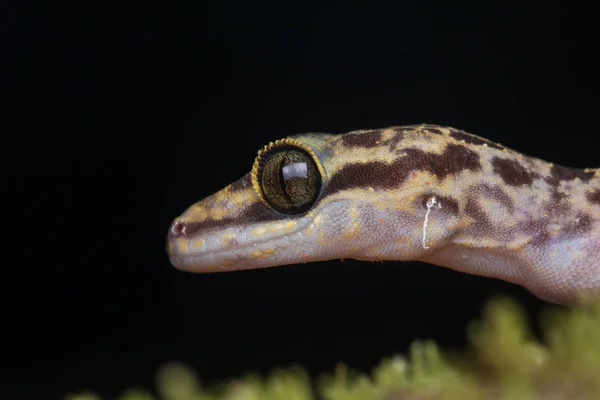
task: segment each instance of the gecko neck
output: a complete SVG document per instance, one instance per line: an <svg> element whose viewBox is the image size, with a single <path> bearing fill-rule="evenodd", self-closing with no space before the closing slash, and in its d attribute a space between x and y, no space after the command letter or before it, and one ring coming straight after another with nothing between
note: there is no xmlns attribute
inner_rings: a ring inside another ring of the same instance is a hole
<svg viewBox="0 0 600 400"><path fill-rule="evenodd" d="M600 279L600 169L581 170L562 167L551 167L549 173L531 172L536 177L520 185L495 185L489 181L455 186L465 197L462 213L462 226L450 240L448 244L424 256L423 261L451 268L460 271L506 280L526 287L539 297L554 302L570 301L571 292L565 290L564 297L555 291L548 295L546 288L551 287L554 281L572 280L573 284L583 289L597 285Z"/></svg>

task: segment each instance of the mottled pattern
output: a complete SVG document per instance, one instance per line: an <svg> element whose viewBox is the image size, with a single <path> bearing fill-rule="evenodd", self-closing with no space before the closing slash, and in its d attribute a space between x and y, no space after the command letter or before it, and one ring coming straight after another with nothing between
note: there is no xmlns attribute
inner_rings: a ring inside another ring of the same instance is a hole
<svg viewBox="0 0 600 400"><path fill-rule="evenodd" d="M537 174L533 171L529 170L518 161L499 157L494 157L492 160L492 164L494 173L501 177L505 183L512 186L531 185Z"/></svg>
<svg viewBox="0 0 600 400"><path fill-rule="evenodd" d="M571 181L577 179L587 182L594 177L594 171L587 171L580 169L570 168L553 164L550 171L550 176L545 180L552 185L558 185L562 181Z"/></svg>
<svg viewBox="0 0 600 400"><path fill-rule="evenodd" d="M266 267L340 258L367 260L419 260L469 273L498 278L524 286L541 298L557 302L571 302L581 291L600 291L600 170L568 168L523 155L498 144L454 128L428 124L355 131L340 135L310 133L275 142L265 147L259 154L281 151L282 146L302 148L316 163L322 178L322 191L311 209L304 214L292 216L273 211L264 201L258 176L261 166L260 155L248 175L192 206L176 219L171 228L167 246L171 261L177 268L198 272L220 271Z"/></svg>

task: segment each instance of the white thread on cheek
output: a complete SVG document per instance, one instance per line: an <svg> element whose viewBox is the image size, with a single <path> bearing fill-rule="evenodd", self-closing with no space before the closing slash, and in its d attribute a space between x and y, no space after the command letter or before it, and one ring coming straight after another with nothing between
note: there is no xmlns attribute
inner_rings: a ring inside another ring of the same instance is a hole
<svg viewBox="0 0 600 400"><path fill-rule="evenodd" d="M429 246L426 245L426 231L429 215L431 211L431 210L435 205L439 210L443 206L441 202L437 200L435 196L433 196L427 200L426 205L427 209L424 220L423 229L422 245L424 249L429 249Z"/></svg>

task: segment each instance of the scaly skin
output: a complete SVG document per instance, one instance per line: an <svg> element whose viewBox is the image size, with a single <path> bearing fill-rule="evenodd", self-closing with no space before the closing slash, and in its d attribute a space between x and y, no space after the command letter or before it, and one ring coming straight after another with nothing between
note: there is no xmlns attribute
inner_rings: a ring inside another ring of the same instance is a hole
<svg viewBox="0 0 600 400"><path fill-rule="evenodd" d="M193 205L174 221L170 229L167 247L171 262L176 268L194 272L211 272L258 268L341 258L376 261L385 260L418 260L472 274L498 278L523 286L542 299L559 303L574 301L581 292L600 292L600 169L575 169L560 166L523 155L498 144L453 128L424 124L375 130L361 130L340 135L314 134L297 135L266 147L259 153L259 157L283 144L299 146L314 158L322 178L320 196L307 212L297 215L288 215L275 211L265 201L257 173L258 161L250 173L216 193Z"/></svg>

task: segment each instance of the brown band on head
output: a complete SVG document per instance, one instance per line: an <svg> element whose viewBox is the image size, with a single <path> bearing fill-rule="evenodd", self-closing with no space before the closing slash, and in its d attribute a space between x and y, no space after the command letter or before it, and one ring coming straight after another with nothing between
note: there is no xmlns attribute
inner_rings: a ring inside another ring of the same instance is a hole
<svg viewBox="0 0 600 400"><path fill-rule="evenodd" d="M467 170L478 170L482 168L479 155L464 146L452 144L447 146L442 154L431 153L415 148L404 149L404 154L392 163L386 163L382 161L372 161L364 163L347 165L333 175L326 189L326 194L331 194L341 190L360 187L386 188L395 188L402 184L412 171L428 171L442 179L449 175L458 173Z"/></svg>

